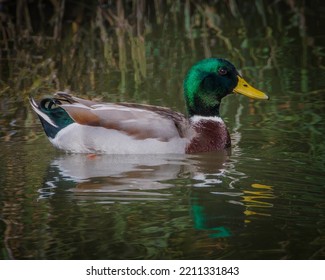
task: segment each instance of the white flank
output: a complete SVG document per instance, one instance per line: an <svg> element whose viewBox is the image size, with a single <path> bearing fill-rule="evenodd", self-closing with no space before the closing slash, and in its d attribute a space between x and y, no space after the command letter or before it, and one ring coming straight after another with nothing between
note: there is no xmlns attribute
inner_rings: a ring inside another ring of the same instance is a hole
<svg viewBox="0 0 325 280"><path fill-rule="evenodd" d="M76 153L94 153L117 154L184 154L187 141L186 139L178 137L173 138L166 142L151 138L142 140L138 140L124 133L111 129L82 125L74 123L59 131L55 138L50 140L54 146L60 149Z"/></svg>

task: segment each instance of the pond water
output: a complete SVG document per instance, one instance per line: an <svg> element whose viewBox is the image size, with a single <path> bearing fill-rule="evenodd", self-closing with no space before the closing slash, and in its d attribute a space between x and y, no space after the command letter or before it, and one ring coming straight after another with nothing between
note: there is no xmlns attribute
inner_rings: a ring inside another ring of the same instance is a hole
<svg viewBox="0 0 325 280"><path fill-rule="evenodd" d="M3 90L0 96L0 258L7 259L325 259L325 86L324 35L317 24L323 14L306 8L297 11L288 7L280 16L273 14L279 7L274 4L269 10L259 6L251 11L250 20L256 15L256 21L248 20L244 25L248 32L242 37L238 35L242 31L234 22L224 27L223 33L234 45L227 51L227 42L215 33L210 23L208 30L197 29L204 35L191 38L184 34L172 11L165 11L165 23L153 23L150 30L157 30L141 37L144 43L146 60L140 64L126 52L127 62L121 65L122 48L114 50L120 64L104 73L100 70L93 72L81 67L78 75L72 66L67 69L59 65L56 72L62 88L46 85L46 93L67 87L70 81L72 91L85 90L80 94L92 98L100 96L107 101L123 100L163 105L184 112L181 87L184 73L191 64L206 56L225 56L242 69L243 74L250 83L270 95L270 101L252 101L244 97L232 95L224 99L221 114L231 134L232 142L231 152L227 151L193 155L99 155L90 157L82 154L68 154L55 150L48 141L37 118L29 106L25 93L43 96L42 91L27 83L20 86L21 95L9 96ZM14 88L10 72L2 81ZM313 21L299 21L299 16L311 17ZM130 38L125 44L132 48ZM94 82L82 81L83 76ZM45 71L43 81L49 74ZM96 57L98 64L102 57ZM254 30L247 27L249 22Z"/></svg>

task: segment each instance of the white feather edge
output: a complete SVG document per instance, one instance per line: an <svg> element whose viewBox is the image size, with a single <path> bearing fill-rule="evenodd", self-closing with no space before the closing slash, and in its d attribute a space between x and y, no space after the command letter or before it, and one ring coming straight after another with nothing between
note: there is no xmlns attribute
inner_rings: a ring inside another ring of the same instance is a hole
<svg viewBox="0 0 325 280"><path fill-rule="evenodd" d="M204 116L195 115L191 117L190 120L192 123L196 123L201 121L204 120L213 121L221 123L225 123L224 122L222 119L222 118L216 116L212 116L208 117Z"/></svg>
<svg viewBox="0 0 325 280"><path fill-rule="evenodd" d="M34 99L31 98L30 101L31 101L32 109L39 115L48 123L54 127L58 127L48 116L39 109L37 104L34 100Z"/></svg>
<svg viewBox="0 0 325 280"><path fill-rule="evenodd" d="M132 108L121 105L119 105L111 103L98 104L89 106L79 103L74 103L72 104L67 104L59 105L63 108L75 107L80 108L88 109L88 110L96 112L105 111L112 111L131 112L135 112L144 113L148 115L153 115L151 116L158 115L154 112L137 108Z"/></svg>

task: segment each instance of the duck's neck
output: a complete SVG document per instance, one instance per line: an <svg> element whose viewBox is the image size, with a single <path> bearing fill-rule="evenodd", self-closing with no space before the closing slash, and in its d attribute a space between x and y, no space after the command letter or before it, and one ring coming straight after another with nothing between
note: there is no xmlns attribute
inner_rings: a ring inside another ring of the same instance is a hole
<svg viewBox="0 0 325 280"><path fill-rule="evenodd" d="M210 117L218 117L220 116L219 112L220 108L220 102L216 103L216 101L214 105L207 105L204 101L204 100L198 98L194 103L194 106L188 106L188 113L189 117L197 116Z"/></svg>

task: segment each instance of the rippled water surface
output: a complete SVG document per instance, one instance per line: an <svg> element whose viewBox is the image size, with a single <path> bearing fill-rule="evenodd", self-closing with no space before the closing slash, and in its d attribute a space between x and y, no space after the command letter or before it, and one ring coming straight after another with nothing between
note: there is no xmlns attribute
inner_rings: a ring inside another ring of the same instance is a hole
<svg viewBox="0 0 325 280"><path fill-rule="evenodd" d="M74 56L77 66L67 69L59 65L67 61L63 58L57 62L56 79L62 81L60 85L48 85L48 71L41 78L43 84L38 88L32 83L19 84L21 95L14 96L9 94L8 88L18 87L16 77L11 71L15 62L4 60L10 66L8 72L2 69L2 88L0 101L0 258L7 259L325 259L325 113L324 35L317 22L324 19L323 13L316 13L314 7L290 7L281 2L266 9L259 0L248 18L237 14L246 19L237 25L226 21L235 12L224 5L218 8L227 10L219 16L211 6L201 6L215 13L215 21L224 29L221 37L211 23L201 22L196 28L195 19L208 21L209 17L200 15L200 6L190 8L191 29L187 26L186 1L180 3L177 13L170 7L163 12L164 21L153 21L149 18L146 27L147 33L130 38L125 35L125 49L120 45L111 49L117 61L109 70L97 69L93 74L91 65L79 64L84 56ZM232 136L232 150L196 155L96 155L66 154L54 149L45 137L40 124L28 104L26 93L41 96L71 85L71 89L91 98L100 97L106 101L125 100L166 106L184 112L181 84L186 69L197 60L210 55L227 57L242 69L243 74L252 84L268 93L271 98L269 102L251 101L243 97L232 95L224 99L221 112ZM100 66L100 54L89 53L95 64ZM135 57L134 50L141 52L141 44L145 50L142 59ZM39 64L43 67L48 54L44 53ZM137 48L132 45L132 38L139 39ZM83 79L77 73L90 78L92 83ZM124 51L127 62L122 64ZM117 31L108 36L119 36ZM281 14L275 12L284 7Z"/></svg>

